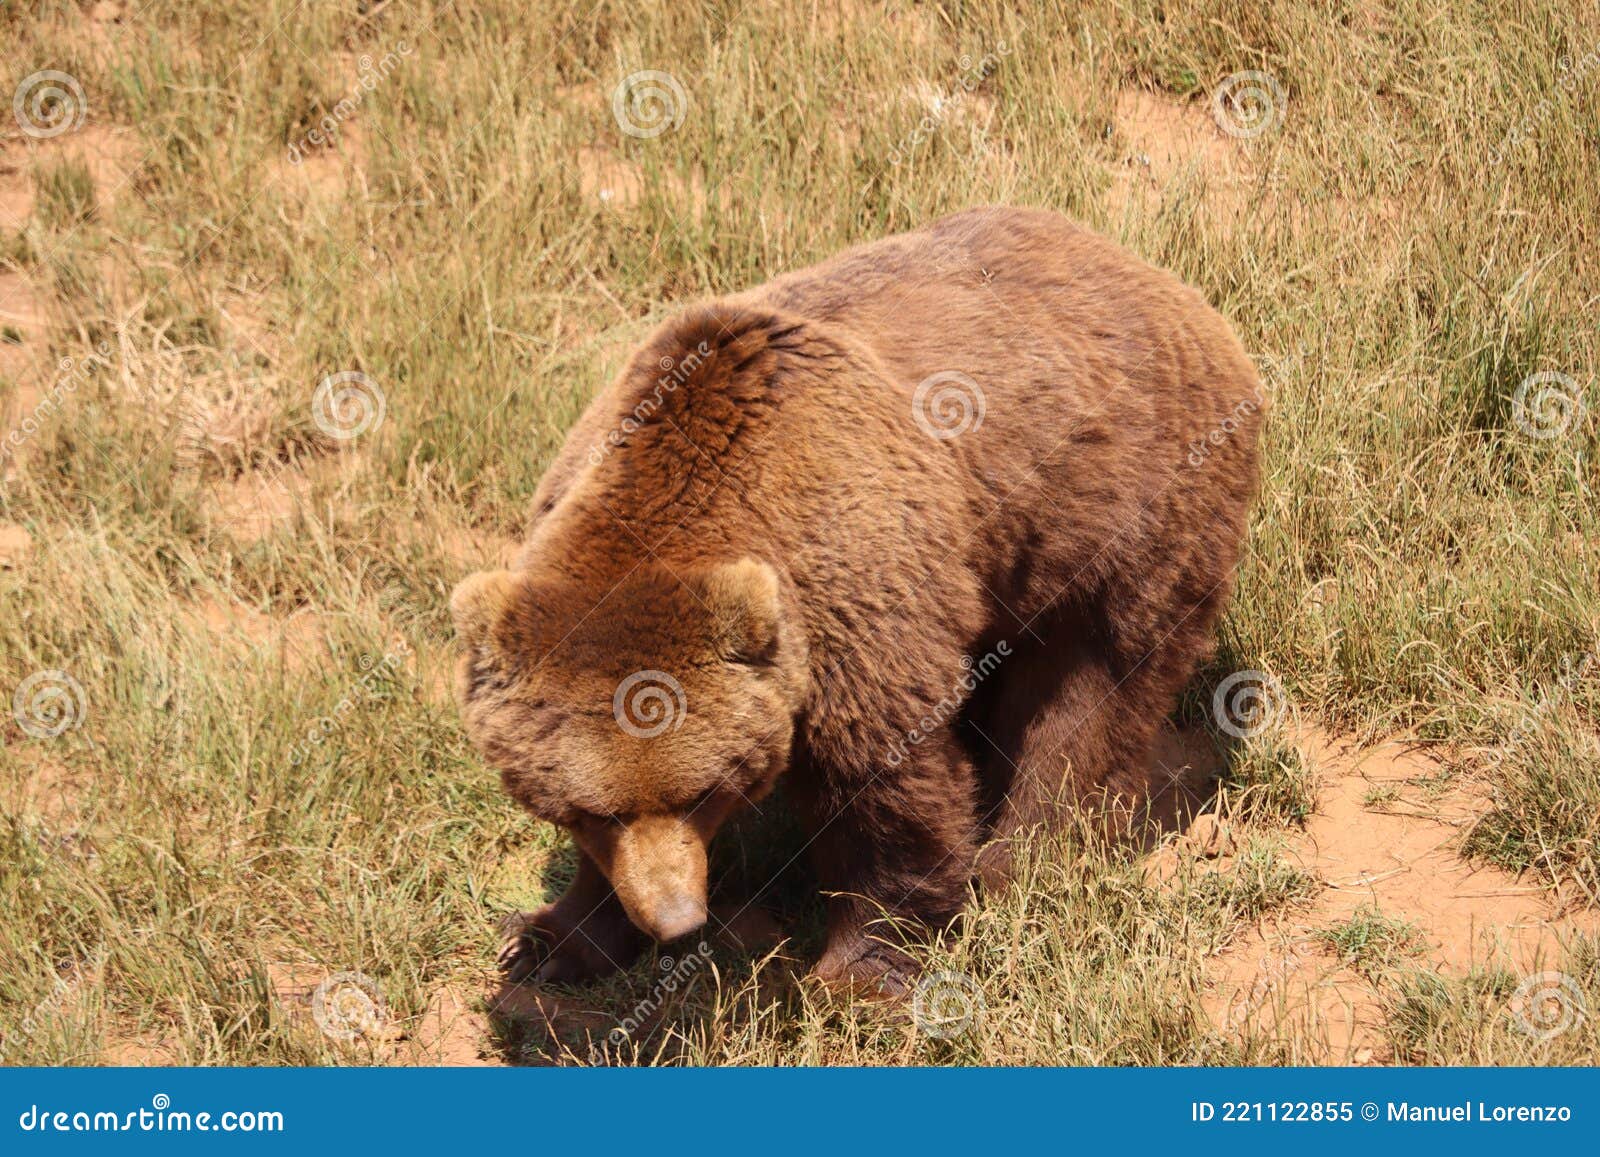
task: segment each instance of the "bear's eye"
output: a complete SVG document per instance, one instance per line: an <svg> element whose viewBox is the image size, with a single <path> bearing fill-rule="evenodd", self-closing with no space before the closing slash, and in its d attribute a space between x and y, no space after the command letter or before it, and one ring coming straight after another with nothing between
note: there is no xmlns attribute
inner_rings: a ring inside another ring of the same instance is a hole
<svg viewBox="0 0 1600 1157"><path fill-rule="evenodd" d="M581 809L573 809L566 825L577 829L593 831L615 825L621 822L621 818L613 814L601 814L585 811Z"/></svg>

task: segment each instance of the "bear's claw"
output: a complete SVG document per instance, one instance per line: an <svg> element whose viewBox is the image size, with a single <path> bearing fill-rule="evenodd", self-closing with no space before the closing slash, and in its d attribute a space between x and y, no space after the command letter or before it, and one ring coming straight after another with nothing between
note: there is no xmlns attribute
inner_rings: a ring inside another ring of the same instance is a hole
<svg viewBox="0 0 1600 1157"><path fill-rule="evenodd" d="M503 940L497 961L509 984L534 983L575 983L616 972L638 955L643 936L624 921L616 928L599 913L590 913L588 920L575 925L563 917L558 904L533 913L514 913L501 922Z"/></svg>
<svg viewBox="0 0 1600 1157"><path fill-rule="evenodd" d="M533 914L520 912L509 915L502 921L500 929L503 938L496 963L509 984L519 984L535 976L552 952L552 941L547 930L542 929L535 923Z"/></svg>

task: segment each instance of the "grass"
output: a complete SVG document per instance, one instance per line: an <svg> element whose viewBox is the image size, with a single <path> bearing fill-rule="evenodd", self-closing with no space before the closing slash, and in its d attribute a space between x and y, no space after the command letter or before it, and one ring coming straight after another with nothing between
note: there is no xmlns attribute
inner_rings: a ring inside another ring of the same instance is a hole
<svg viewBox="0 0 1600 1157"><path fill-rule="evenodd" d="M1421 930L1412 923L1385 916L1374 905L1361 907L1348 921L1321 930L1318 937L1331 948L1342 961L1368 977L1382 976L1421 951Z"/></svg>
<svg viewBox="0 0 1600 1157"><path fill-rule="evenodd" d="M36 178L37 201L35 212L41 221L55 228L72 229L93 215L95 208L95 189L93 176L88 167L81 160L69 159L43 169Z"/></svg>
<svg viewBox="0 0 1600 1157"><path fill-rule="evenodd" d="M1600 1033L1593 1015L1599 940L1586 935L1567 947L1561 974L1546 973L1525 979L1500 971L1478 971L1458 979L1427 971L1413 971L1402 975L1398 992L1391 1002L1388 1027L1401 1057L1413 1063L1478 1065L1591 1064L1600 1049Z"/></svg>
<svg viewBox="0 0 1600 1157"><path fill-rule="evenodd" d="M1232 814L1247 821L1301 825L1315 808L1317 795L1316 772L1306 754L1283 728L1274 726L1248 737L1234 748L1221 785Z"/></svg>
<svg viewBox="0 0 1600 1157"><path fill-rule="evenodd" d="M1392 783L1373 784L1363 795L1363 806L1373 810L1385 810L1400 798L1400 792Z"/></svg>
<svg viewBox="0 0 1600 1157"><path fill-rule="evenodd" d="M5 139L30 207L0 227L0 437L27 430L0 458L0 521L31 536L28 558L0 574L0 694L51 671L35 723L74 722L50 739L0 720L0 1053L8 1063L391 1061L392 1046L339 1046L309 1025L296 978L356 969L379 982L392 1019L414 1026L442 989L480 986L501 914L540 902L565 850L509 802L464 740L449 696L448 589L514 540L528 495L584 402L656 321L673 310L977 202L1052 205L1196 284L1236 326L1273 393L1262 495L1218 654L1194 700L1237 669L1270 672L1304 721L1368 737L1402 731L1447 745L1493 799L1466 850L1594 902L1600 815L1594 678L1570 676L1600 646L1597 344L1600 195L1592 179L1600 70L1563 86L1557 61L1600 51L1600 20L1588 5L1518 0L1514 19L1478 0L1403 0L1395 4L1089 3L574 4L155 0L108 26L69 0L0 8L2 92L49 68L77 78L90 125L124 143L103 169L72 158L72 136ZM828 999L789 977L817 947L814 908L786 910L794 940L763 968L729 953L618 1060L712 1063L1239 1063L1302 1056L1295 1041L1219 1036L1203 1012L1207 955L1301 887L1272 842L1315 806L1315 768L1272 729L1233 746L1227 780L1247 850L1217 871L1153 885L1126 853L1080 837L1046 850L1014 893L986 901L927 964L971 979L986 1009L970 1033L933 1039L892 1008ZM1508 1023L1506 985L1420 975L1388 1014L1399 1057L1424 1063L1593 1060L1594 1024L1545 1042ZM1278 125L1249 140L1216 132L1209 97L1242 69L1270 71L1284 96ZM655 137L622 134L611 101L623 76L667 70L685 92L682 121ZM363 373L384 420L344 439L316 423L317 384L345 372ZM508 1057L588 1059L586 1038L563 1020L550 1032L502 1023L495 1046ZM621 1015L652 991L660 969L651 962L568 999ZM1567 421L1517 395L1534 373L1562 374ZM290 150L357 90L359 106L297 164ZM1560 965L1600 1009L1600 979L1580 943ZM1140 92L1170 120L1151 128L1128 112ZM392 53L398 62L365 90L362 76Z"/></svg>
<svg viewBox="0 0 1600 1157"><path fill-rule="evenodd" d="M788 947L759 969L738 961L714 983L708 971L661 1015L651 1030L601 1054L606 1061L703 1064L1037 1064L1150 1065L1239 1063L1260 1058L1264 1044L1246 1046L1221 1034L1202 1011L1203 961L1243 920L1290 905L1304 897L1309 880L1282 862L1272 841L1260 841L1223 869L1182 871L1175 881L1156 883L1126 850L1108 846L1095 833L1079 829L1060 841L1044 841L1027 849L1013 889L977 908L925 962L926 1009L837 1000L796 977L805 964ZM597 1037L580 1029L553 1041L536 1033L516 1042L528 1059L593 1060ZM645 967L623 982L622 1008L650 997L654 970Z"/></svg>
<svg viewBox="0 0 1600 1157"><path fill-rule="evenodd" d="M1600 815L1600 746L1591 722L1595 688L1590 684L1574 691L1587 697L1587 709L1572 702L1558 703L1548 696L1538 700L1530 711L1521 715L1504 742L1488 753L1495 769L1493 807L1470 831L1466 850L1514 871L1532 870L1553 878L1575 897L1592 903L1600 898L1600 852L1597 848L1595 816Z"/></svg>

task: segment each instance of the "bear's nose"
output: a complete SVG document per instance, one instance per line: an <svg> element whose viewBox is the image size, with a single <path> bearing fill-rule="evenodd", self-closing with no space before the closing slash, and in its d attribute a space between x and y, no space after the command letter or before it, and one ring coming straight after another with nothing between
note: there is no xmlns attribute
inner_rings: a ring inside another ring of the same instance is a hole
<svg viewBox="0 0 1600 1157"><path fill-rule="evenodd" d="M690 897L684 896L670 899L648 915L646 930L656 941L665 943L686 935L700 928L706 921L706 910L704 904Z"/></svg>

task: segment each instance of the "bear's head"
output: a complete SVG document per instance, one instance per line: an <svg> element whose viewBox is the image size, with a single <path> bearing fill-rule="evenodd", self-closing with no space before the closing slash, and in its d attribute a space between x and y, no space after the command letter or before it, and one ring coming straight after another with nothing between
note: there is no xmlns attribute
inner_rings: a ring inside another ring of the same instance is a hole
<svg viewBox="0 0 1600 1157"><path fill-rule="evenodd" d="M661 942L692 932L706 920L707 844L731 814L767 794L787 764L804 685L805 644L784 612L778 575L765 563L745 559L690 568L644 563L615 585L539 569L479 573L459 584L450 605L463 651L456 688L468 734L516 800L535 815L565 828L608 877L635 926Z"/></svg>

